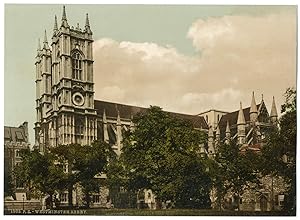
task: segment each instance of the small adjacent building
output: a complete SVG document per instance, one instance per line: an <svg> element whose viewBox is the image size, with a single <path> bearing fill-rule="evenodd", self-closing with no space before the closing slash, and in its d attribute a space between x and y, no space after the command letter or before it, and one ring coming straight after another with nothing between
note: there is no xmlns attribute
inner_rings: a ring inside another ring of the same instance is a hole
<svg viewBox="0 0 300 220"><path fill-rule="evenodd" d="M26 194L23 187L24 186L18 185L18 180L14 179L12 174L14 169L21 161L20 151L23 149L30 149L30 144L28 138L28 122L23 122L20 126L16 127L8 126L4 126L4 166L5 178L5 182L10 181L9 178L11 177L12 184L14 185L15 189L15 199L17 200L21 200L25 199L26 201Z"/></svg>

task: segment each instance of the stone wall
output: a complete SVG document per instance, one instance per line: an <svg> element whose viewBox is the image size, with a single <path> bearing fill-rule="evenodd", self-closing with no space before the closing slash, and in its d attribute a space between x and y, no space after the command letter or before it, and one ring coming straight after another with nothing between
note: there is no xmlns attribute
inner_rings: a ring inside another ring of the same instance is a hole
<svg viewBox="0 0 300 220"><path fill-rule="evenodd" d="M13 200L15 201L4 201L4 210L41 210L42 208L42 206L41 201L37 200L27 200L23 202L24 201L19 201Z"/></svg>

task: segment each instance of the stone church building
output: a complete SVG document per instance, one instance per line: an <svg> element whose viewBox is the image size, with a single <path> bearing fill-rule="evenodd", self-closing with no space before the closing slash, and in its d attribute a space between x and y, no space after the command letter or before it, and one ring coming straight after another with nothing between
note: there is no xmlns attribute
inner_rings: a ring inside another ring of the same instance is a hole
<svg viewBox="0 0 300 220"><path fill-rule="evenodd" d="M78 26L74 27L69 25L64 7L60 23L55 19L51 42L48 42L46 31L42 45L39 43L35 62L36 70L36 104L35 145L40 147L41 151L63 144L76 143L89 146L94 140L100 139L110 144L117 154L121 154L122 144L122 132L133 128L132 117L138 113L146 110L145 108L98 100L94 100L93 55L93 34L87 13L84 28ZM270 115L263 100L257 106L253 93L250 107L243 109L241 103L238 111L230 112L211 110L195 115L170 113L176 117L191 121L195 129L200 129L208 132L208 146L203 146L201 152L213 157L217 151L219 143L235 138L242 148L252 148L258 152L264 141L265 135L269 128L277 125L277 112L274 98L270 113ZM100 194L93 197L95 206L105 206L105 198ZM266 204L271 202L270 194L265 195ZM255 205L256 210L264 209ZM67 199L66 195L61 196Z"/></svg>

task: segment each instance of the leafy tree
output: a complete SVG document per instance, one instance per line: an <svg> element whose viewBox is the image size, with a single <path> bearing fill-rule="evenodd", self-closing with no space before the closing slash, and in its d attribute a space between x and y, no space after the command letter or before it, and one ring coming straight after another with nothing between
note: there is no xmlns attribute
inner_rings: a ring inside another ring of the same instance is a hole
<svg viewBox="0 0 300 220"><path fill-rule="evenodd" d="M136 206L136 196L134 191L128 189L128 180L127 175L128 171L126 170L124 165L121 160L115 160L110 162L108 165L107 174L107 182L109 189L109 197L111 198L115 208L135 208ZM127 189L126 191L122 189Z"/></svg>
<svg viewBox="0 0 300 220"><path fill-rule="evenodd" d="M4 196L13 196L13 193L14 187L12 175L8 170L9 169L4 169Z"/></svg>
<svg viewBox="0 0 300 220"><path fill-rule="evenodd" d="M50 199L50 206L52 209L52 197L55 191L56 190L63 189L65 185L65 176L62 167L59 165L54 163L54 157L49 153L41 154L36 150L32 151L28 150L22 150L21 152L22 162L16 167L14 171L16 178L20 183L24 183L25 186L30 192L33 188L39 191L45 195L49 195Z"/></svg>
<svg viewBox="0 0 300 220"><path fill-rule="evenodd" d="M58 160L62 163L66 163L68 167L68 179L67 184L69 191L69 205L73 204L72 203L72 194L73 186L78 182L82 187L85 195L84 200L88 208L90 205L90 193L94 192L99 190L100 184L99 180L95 178L96 175L106 171L107 169L107 165L109 160L114 160L116 156L111 147L107 143L99 141L96 141L91 144L92 145L82 146L78 144L62 145L56 148L53 148L52 153L56 155Z"/></svg>
<svg viewBox="0 0 300 220"><path fill-rule="evenodd" d="M232 141L230 144L221 144L219 148L218 154L216 155L215 162L210 162L210 174L213 181L213 184L217 190L219 207L221 208L222 199L226 193L230 190L238 200L245 189L253 187L252 185L259 182L257 175L257 168L254 162L257 156L252 151L248 150L244 151L240 151L240 146ZM237 206L239 210L239 203L238 201Z"/></svg>
<svg viewBox="0 0 300 220"><path fill-rule="evenodd" d="M290 214L295 215L296 205L296 135L297 131L296 114L296 90L292 88L288 88L285 94L285 103L281 107L281 113L283 113L279 121L279 129L274 129L271 133L268 139L267 143L262 150L262 161L261 172L265 175L269 174L275 176L281 176L285 178L286 182L290 185L289 189L288 194L285 201L285 208Z"/></svg>
<svg viewBox="0 0 300 220"><path fill-rule="evenodd" d="M205 133L194 129L189 122L175 118L158 107L150 107L145 114L141 114L133 119L135 126L135 130L124 135L123 150L120 160L127 171L126 175L128 180L127 185L129 190L137 191L141 189L151 189L155 194L157 199L161 201L171 200L175 201L177 207L182 207L186 206L195 207L209 207L209 192L210 182L209 178L205 172L205 167L198 153L200 144L206 142L206 137Z"/></svg>

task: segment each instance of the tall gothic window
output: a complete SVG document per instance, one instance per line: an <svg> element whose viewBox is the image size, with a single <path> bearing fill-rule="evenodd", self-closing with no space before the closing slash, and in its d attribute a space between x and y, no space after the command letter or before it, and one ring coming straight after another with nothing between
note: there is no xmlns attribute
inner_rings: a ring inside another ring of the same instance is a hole
<svg viewBox="0 0 300 220"><path fill-rule="evenodd" d="M75 79L82 80L82 59L81 55L77 50L74 54L73 52L72 59L72 78Z"/></svg>

